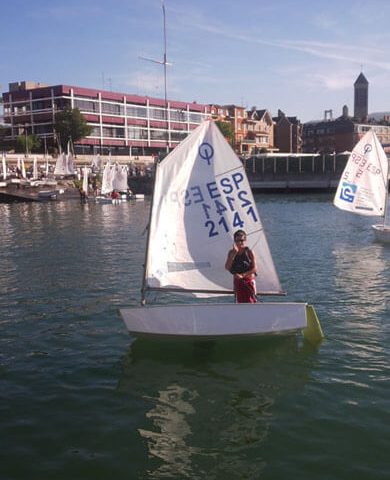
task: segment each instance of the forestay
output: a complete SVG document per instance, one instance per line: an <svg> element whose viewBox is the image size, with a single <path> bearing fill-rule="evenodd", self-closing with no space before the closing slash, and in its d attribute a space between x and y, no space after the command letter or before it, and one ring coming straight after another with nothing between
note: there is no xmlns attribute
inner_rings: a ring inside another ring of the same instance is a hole
<svg viewBox="0 0 390 480"><path fill-rule="evenodd" d="M384 216L387 196L388 172L388 161L382 146L373 130L369 130L356 145L351 154L340 180L334 199L334 205L340 209L363 215L380 216Z"/></svg>
<svg viewBox="0 0 390 480"><path fill-rule="evenodd" d="M157 165L149 234L145 273L145 289L181 289L190 291L195 295L232 293L232 276L224 268L227 252L232 247L234 231L244 229L247 234L247 244L254 251L258 264L257 289L260 293L278 294L282 293L277 273L274 266L264 231L242 163L233 151L213 121L205 121L161 162Z"/></svg>

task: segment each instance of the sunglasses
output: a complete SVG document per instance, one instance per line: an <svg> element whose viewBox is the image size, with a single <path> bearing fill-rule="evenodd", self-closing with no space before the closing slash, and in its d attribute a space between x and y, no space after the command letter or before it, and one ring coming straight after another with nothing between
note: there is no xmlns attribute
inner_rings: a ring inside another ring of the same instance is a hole
<svg viewBox="0 0 390 480"><path fill-rule="evenodd" d="M238 238L237 239L236 237L235 242L239 243L237 242L245 242L246 240L246 238L240 237Z"/></svg>

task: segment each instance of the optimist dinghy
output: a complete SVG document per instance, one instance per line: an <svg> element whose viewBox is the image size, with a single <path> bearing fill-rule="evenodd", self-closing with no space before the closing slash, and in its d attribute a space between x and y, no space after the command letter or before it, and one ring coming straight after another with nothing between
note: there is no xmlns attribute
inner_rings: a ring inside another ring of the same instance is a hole
<svg viewBox="0 0 390 480"><path fill-rule="evenodd" d="M356 145L352 151L342 175L334 199L334 205L340 209L357 214L368 216L383 216L383 223L372 225L376 240L386 243L390 243L390 221L388 217L388 160L385 152L381 144L373 130L369 130Z"/></svg>
<svg viewBox="0 0 390 480"><path fill-rule="evenodd" d="M244 229L247 235L247 243L256 256L258 271L256 279L258 295L284 296L272 258L266 237L243 165L213 121L209 120L201 124L164 159L156 164L155 181L151 206L141 303L140 307L121 308L120 313L130 333L136 336L157 336L207 338L302 333L310 341L317 344L324 337L314 308L304 303L272 302L259 302L255 304L211 303L198 300L183 304L148 305L145 299L150 291L183 293L191 297L232 296L232 275L224 269L226 255L233 242L235 230Z"/></svg>

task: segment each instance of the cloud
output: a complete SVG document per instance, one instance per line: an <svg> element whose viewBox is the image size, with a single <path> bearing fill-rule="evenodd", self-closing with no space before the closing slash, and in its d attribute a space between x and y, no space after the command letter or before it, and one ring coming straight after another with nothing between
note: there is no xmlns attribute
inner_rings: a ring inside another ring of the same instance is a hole
<svg viewBox="0 0 390 480"><path fill-rule="evenodd" d="M236 42L243 42L250 45L261 45L272 48L292 51L313 57L331 60L342 61L348 64L370 65L390 72L390 65L388 52L384 49L379 48L377 43L369 45L362 42L350 44L348 43L321 42L316 40L307 40L273 39L261 32L261 38L258 32L248 33L239 33L240 29L235 26L223 24L219 22L211 23L202 17L198 12L196 15L196 22L191 15L191 22L188 21L188 15L184 16L176 12L180 20L181 28L195 29L232 40ZM324 29L335 28L338 23L328 15L317 16L316 22L320 23Z"/></svg>

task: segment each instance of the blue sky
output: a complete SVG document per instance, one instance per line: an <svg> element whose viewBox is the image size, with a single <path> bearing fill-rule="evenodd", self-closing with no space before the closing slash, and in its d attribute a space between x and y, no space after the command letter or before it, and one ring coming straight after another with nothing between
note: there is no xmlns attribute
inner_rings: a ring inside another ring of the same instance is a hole
<svg viewBox="0 0 390 480"><path fill-rule="evenodd" d="M201 103L235 104L268 109L275 116L279 108L288 115L297 116L303 121L323 118L324 110L332 109L335 117L340 115L345 103L353 115L353 83L362 70L369 82L369 112L390 111L390 3L386 0L328 0L324 2L309 0L247 0L243 1L211 0L165 0L167 28L167 60L173 64L168 67L168 98ZM0 91L7 91L9 81L31 80L51 84L66 84L160 97L164 96L162 66L141 60L140 56L163 60L163 28L161 0L11 0L1 4L0 55Z"/></svg>

